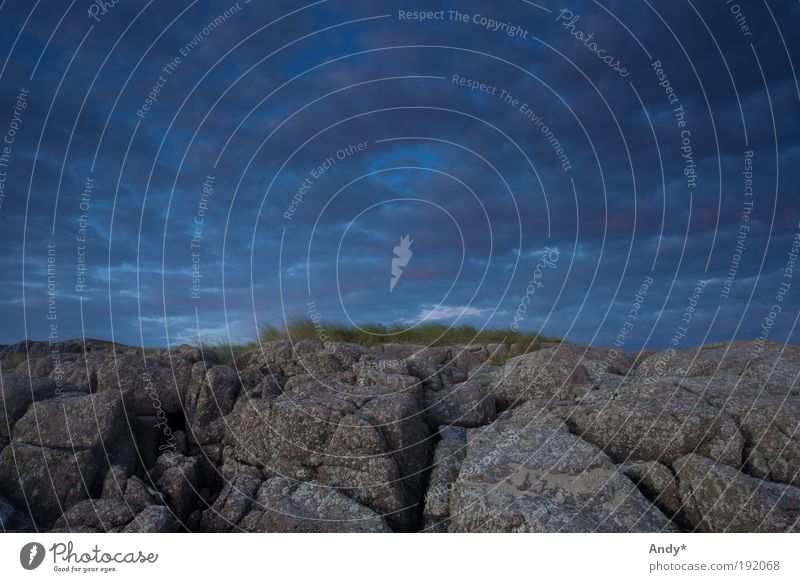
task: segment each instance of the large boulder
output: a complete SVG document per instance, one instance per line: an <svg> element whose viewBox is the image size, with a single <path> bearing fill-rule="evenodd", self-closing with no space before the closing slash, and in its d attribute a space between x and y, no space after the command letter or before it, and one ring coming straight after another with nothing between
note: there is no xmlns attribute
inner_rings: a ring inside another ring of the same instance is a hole
<svg viewBox="0 0 800 582"><path fill-rule="evenodd" d="M565 425L554 421L543 424L535 423L539 411L533 406L528 405L506 413L490 426L468 431L468 450L450 499L451 532L595 532L676 531L675 527L653 503L646 499L627 477L618 472L611 460L598 448L569 433Z"/></svg>
<svg viewBox="0 0 800 582"><path fill-rule="evenodd" d="M730 467L714 463L711 459L695 454L689 454L677 460L673 465L677 478L684 514L694 530L707 532L800 532L800 488L789 485L773 483L748 476Z"/></svg>
<svg viewBox="0 0 800 582"><path fill-rule="evenodd" d="M503 410L519 405L528 400L537 399L574 400L587 392L591 387L591 380L586 369L581 362L580 354L559 345L553 345L537 351L510 359L505 365L494 386L494 391L498 409Z"/></svg>
<svg viewBox="0 0 800 582"><path fill-rule="evenodd" d="M292 378L279 397L272 399L239 399L233 412L226 418L228 432L225 439L239 462L258 467L268 474L286 476L302 481L316 480L342 489L348 496L386 516L393 527L406 530L414 528L422 513L418 501L422 497L425 472L430 460L429 432L423 420L418 400L418 387L399 392L396 388L376 385L357 386L329 378L323 383L309 376Z"/></svg>
<svg viewBox="0 0 800 582"><path fill-rule="evenodd" d="M62 392L54 382L44 379L13 374L8 374L4 372L0 386L0 435L0 439L10 437L13 428L17 421L25 414L32 402L37 402L52 398Z"/></svg>
<svg viewBox="0 0 800 582"><path fill-rule="evenodd" d="M700 396L684 390L673 382L662 380L654 384L627 385L607 398L596 397L572 410L569 420L577 434L600 447L617 462L646 461L658 461L669 464L689 452L698 452L730 466L738 466L742 457L743 438L736 424L729 414L709 404Z"/></svg>
<svg viewBox="0 0 800 582"><path fill-rule="evenodd" d="M482 386L476 382L468 381L446 387L438 391L425 390L425 415L430 427L437 427L441 425L449 425L465 427L475 427L487 424L495 418L496 414L495 397L490 388Z"/></svg>
<svg viewBox="0 0 800 582"><path fill-rule="evenodd" d="M336 489L318 482L300 483L284 477L275 477L261 484L252 510L238 523L242 530L251 532L304 533L330 532L349 533L379 533L392 531L383 517L372 510L356 502Z"/></svg>
<svg viewBox="0 0 800 582"><path fill-rule="evenodd" d="M49 528L64 510L81 501L99 495L103 472L92 452L88 450L77 450L42 447L25 444L12 443L0 452L0 491L18 507L27 508L38 529Z"/></svg>
<svg viewBox="0 0 800 582"><path fill-rule="evenodd" d="M225 431L225 422L223 417L232 411L241 387L239 377L235 369L229 366L215 366L207 370L205 363L200 362L194 365L192 373L192 382L188 388L185 411L186 423L190 440L195 443L203 444L222 442Z"/></svg>
<svg viewBox="0 0 800 582"><path fill-rule="evenodd" d="M434 455L432 471L428 488L425 497L423 531L430 533L443 533L448 531L450 524L450 495L458 476L461 464L466 455L466 432L464 428L450 427L440 427L441 441L437 444Z"/></svg>
<svg viewBox="0 0 800 582"><path fill-rule="evenodd" d="M261 480L253 476L241 474L235 476L227 482L212 506L204 511L201 518L201 531L212 532L218 532L241 531L238 525L251 508L261 484Z"/></svg>
<svg viewBox="0 0 800 582"><path fill-rule="evenodd" d="M91 395L68 393L49 400L35 402L15 425L13 433L13 441L42 447L61 448L72 450L89 450L94 454L99 464L116 464L134 468L136 461L136 448L128 421L132 410L130 398L125 394L110 392L104 392Z"/></svg>
<svg viewBox="0 0 800 582"><path fill-rule="evenodd" d="M76 504L66 511L54 524L54 528L68 531L81 528L89 528L98 532L113 532L118 531L133 520L135 514L131 507L121 501L108 499L88 499Z"/></svg>
<svg viewBox="0 0 800 582"><path fill-rule="evenodd" d="M191 378L192 366L203 358L199 349L183 346L170 350L162 350L143 355L141 351L132 350L120 353L106 359L97 370L97 389L101 391L132 392L134 399L134 410L137 415L177 414L183 412L184 401Z"/></svg>

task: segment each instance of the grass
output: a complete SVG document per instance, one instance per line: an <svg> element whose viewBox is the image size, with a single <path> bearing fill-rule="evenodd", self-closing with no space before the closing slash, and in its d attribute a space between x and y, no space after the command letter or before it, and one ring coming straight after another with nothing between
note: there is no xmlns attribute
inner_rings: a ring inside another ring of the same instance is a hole
<svg viewBox="0 0 800 582"><path fill-rule="evenodd" d="M4 371L14 371L22 362L26 361L26 354L22 353L16 353L10 357L2 360L0 360L0 365L2 365Z"/></svg>
<svg viewBox="0 0 800 582"><path fill-rule="evenodd" d="M479 330L470 325L451 327L444 324L432 323L422 324L409 329L400 325L387 326L373 323L354 326L338 323L316 323L309 318L299 318L291 319L285 327L270 325L263 326L261 330L261 340L265 342L290 339L295 342L305 340L325 341L354 343L366 346L374 346L392 343L442 346L458 344L519 343L532 346L561 341L536 334L526 334L510 330L490 329Z"/></svg>

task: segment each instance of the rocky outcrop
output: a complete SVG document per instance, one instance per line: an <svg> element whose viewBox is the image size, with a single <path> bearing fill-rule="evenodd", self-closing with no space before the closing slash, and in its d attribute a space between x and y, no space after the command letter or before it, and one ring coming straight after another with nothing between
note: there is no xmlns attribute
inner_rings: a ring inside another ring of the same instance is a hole
<svg viewBox="0 0 800 582"><path fill-rule="evenodd" d="M144 351L92 340L61 343L57 367L49 344L33 342L1 347L0 436L0 525L7 531L142 532L208 531L265 532L702 531L797 531L800 512L800 349L771 343L731 342L691 349L632 354L568 344L423 346L395 344L371 348L351 344L283 341L264 343L249 351L218 355L188 346Z"/></svg>
<svg viewBox="0 0 800 582"><path fill-rule="evenodd" d="M672 464L677 476L683 511L694 530L708 532L800 532L800 489L789 485L766 482L743 474L729 467L715 463L711 459L691 453Z"/></svg>
<svg viewBox="0 0 800 582"><path fill-rule="evenodd" d="M537 411L532 406L526 405L505 414L490 426L469 431L467 455L462 465L451 496L450 510L451 532L595 532L676 531L675 527L655 505L644 497L629 479L618 471L610 459L598 448L569 433L566 426L555 422L542 424L536 422Z"/></svg>
<svg viewBox="0 0 800 582"><path fill-rule="evenodd" d="M440 427L441 440L436 447L433 462L433 469L425 498L423 532L438 533L446 532L450 525L450 496L459 473L460 467L466 455L466 431L460 427Z"/></svg>

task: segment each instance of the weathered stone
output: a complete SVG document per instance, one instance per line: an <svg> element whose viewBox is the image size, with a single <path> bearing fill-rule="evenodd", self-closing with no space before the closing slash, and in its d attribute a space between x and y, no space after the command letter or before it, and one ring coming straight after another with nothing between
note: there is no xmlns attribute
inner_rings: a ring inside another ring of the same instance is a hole
<svg viewBox="0 0 800 582"><path fill-rule="evenodd" d="M463 428L449 427L443 427L439 430L442 439L436 446L433 462L433 469L425 499L423 531L431 533L442 533L448 530L450 523L450 495L458 476L461 464L466 455L466 432Z"/></svg>
<svg viewBox="0 0 800 582"><path fill-rule="evenodd" d="M202 444L221 442L224 436L225 428L224 416L231 412L238 396L241 386L236 370L229 366L215 366L207 370L204 363L200 362L194 365L192 372L192 381L187 392L185 412L188 433L192 442Z"/></svg>
<svg viewBox="0 0 800 582"><path fill-rule="evenodd" d="M537 412L528 405L506 413L489 427L468 430L468 450L450 499L451 530L458 532L587 532L676 531L675 526L649 501L641 494L627 477L621 475L603 452L568 432L563 424L532 424Z"/></svg>
<svg viewBox="0 0 800 582"><path fill-rule="evenodd" d="M60 391L52 381L4 373L2 377L2 384L0 384L0 431L0 437L8 438L15 424L25 413L33 401L37 402L55 397Z"/></svg>
<svg viewBox="0 0 800 582"><path fill-rule="evenodd" d="M199 460L195 457L187 457L183 455L177 454L175 455L162 455L158 460L152 472L152 478L157 484L167 503L179 519L185 518L198 506L202 503L201 492L201 469Z"/></svg>
<svg viewBox="0 0 800 582"><path fill-rule="evenodd" d="M176 533L182 529L181 525L168 507L153 505L147 507L143 511L136 515L132 521L123 529L123 533Z"/></svg>
<svg viewBox="0 0 800 582"><path fill-rule="evenodd" d="M55 522L54 527L70 530L82 527L87 527L99 532L113 532L128 524L133 519L135 514L127 504L121 501L109 499L88 499L74 505L69 509Z"/></svg>
<svg viewBox="0 0 800 582"><path fill-rule="evenodd" d="M429 433L421 417L416 387L402 393L386 386L355 386L337 381L319 382L307 377L288 383L283 394L275 400L239 401L228 419L229 433L226 442L233 445L235 458L241 462L261 468L269 474L286 476L303 481L319 480L327 484L342 487L350 496L387 517L392 524L401 529L413 528L422 511L414 501L422 497L422 484L430 453Z"/></svg>
<svg viewBox="0 0 800 582"><path fill-rule="evenodd" d="M638 462L626 464L620 467L621 472L628 476L637 486L644 495L658 506L667 517L674 520L680 519L681 503L677 481L674 475L668 467L656 461Z"/></svg>
<svg viewBox="0 0 800 582"><path fill-rule="evenodd" d="M437 392L431 391L425 391L425 413L429 426L450 425L465 427L475 427L487 424L493 420L496 415L495 398L490 389L471 381L467 381L443 389Z"/></svg>
<svg viewBox="0 0 800 582"><path fill-rule="evenodd" d="M739 466L742 456L743 438L732 418L725 412L708 404L704 399L683 389L668 381L662 381L653 385L628 385L608 400L598 399L591 404L579 406L571 413L570 422L577 434L599 446L617 462L644 461L658 461L669 464L689 452L696 452L709 456L722 463Z"/></svg>
<svg viewBox="0 0 800 582"><path fill-rule="evenodd" d="M766 482L743 474L733 468L714 463L711 459L695 454L689 454L677 460L673 465L676 472L684 514L695 530L706 532L796 532L800 530L800 489L789 485Z"/></svg>
<svg viewBox="0 0 800 582"><path fill-rule="evenodd" d="M261 484L261 480L248 475L238 475L229 481L215 501L211 508L207 509L202 513L200 529L207 532L226 532L239 530L238 525L241 520L250 510Z"/></svg>
<svg viewBox="0 0 800 582"><path fill-rule="evenodd" d="M284 533L301 532L312 533L316 532L365 533L391 532L386 520L377 513L345 496L334 488L318 483L301 483L282 477L276 477L265 482L260 487L254 509L241 520L240 525L245 531L256 532L275 532Z"/></svg>
<svg viewBox="0 0 800 582"><path fill-rule="evenodd" d="M14 427L13 442L53 448L66 448L72 450L91 450L100 464L117 464L132 470L136 460L136 447L130 433L126 411L131 408L129 399L126 406L125 395L108 391L91 395L68 393L52 399L34 403Z"/></svg>
<svg viewBox="0 0 800 582"><path fill-rule="evenodd" d="M527 400L552 398L560 400L574 400L587 392L591 387L591 381L587 372L574 350L561 348L558 344L527 354L513 358L506 363L494 391L498 409L502 410L519 405Z"/></svg>
<svg viewBox="0 0 800 582"><path fill-rule="evenodd" d="M48 527L62 514L63 510L82 500L98 495L102 481L102 473L92 452L88 450L71 450L44 448L26 444L13 444L3 449L0 455L0 490L18 507L27 507L39 528Z"/></svg>
<svg viewBox="0 0 800 582"><path fill-rule="evenodd" d="M184 400L191 377L191 370L194 363L203 359L199 350L187 347L180 347L172 351L166 350L144 355L139 351L127 351L107 359L97 370L97 387L99 391L125 392L129 391L133 394L135 414L144 416L150 415L182 413Z"/></svg>

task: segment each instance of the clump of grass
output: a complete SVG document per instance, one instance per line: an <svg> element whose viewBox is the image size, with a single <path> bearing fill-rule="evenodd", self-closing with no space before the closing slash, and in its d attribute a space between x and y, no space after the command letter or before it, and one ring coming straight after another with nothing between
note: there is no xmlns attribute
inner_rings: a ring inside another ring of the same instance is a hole
<svg viewBox="0 0 800 582"><path fill-rule="evenodd" d="M211 341L195 342L195 346L200 348L206 360L212 360L222 364L233 364L236 359L242 354L254 348L256 343L232 344L224 340L213 340Z"/></svg>
<svg viewBox="0 0 800 582"><path fill-rule="evenodd" d="M261 340L265 342L289 339L294 342L305 340L355 343L366 346L374 346L392 343L443 346L459 344L485 344L489 343L508 344L520 343L532 346L560 341L537 334L528 334L502 329L487 329L479 330L472 325L450 326L437 323L427 323L408 329L404 326L397 324L387 326L382 324L370 323L351 326L341 323L316 323L309 318L299 317L290 320L284 327L266 325L261 328Z"/></svg>
<svg viewBox="0 0 800 582"><path fill-rule="evenodd" d="M15 353L9 357L2 360L0 360L0 364L4 370L15 370L22 362L26 361L26 354L22 353Z"/></svg>

